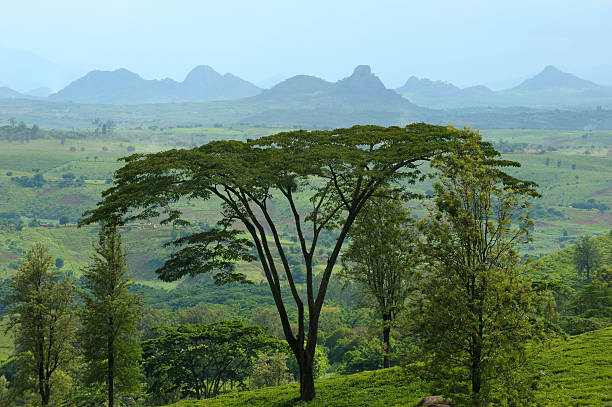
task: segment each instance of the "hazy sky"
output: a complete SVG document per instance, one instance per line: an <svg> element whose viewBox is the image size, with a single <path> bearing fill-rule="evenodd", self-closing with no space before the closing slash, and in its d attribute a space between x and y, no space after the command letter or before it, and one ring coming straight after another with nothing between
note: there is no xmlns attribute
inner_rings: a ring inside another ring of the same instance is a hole
<svg viewBox="0 0 612 407"><path fill-rule="evenodd" d="M333 80L347 76L357 64L369 64L388 87L398 87L411 75L447 80L462 86L484 83L496 87L512 84L536 73L549 64L600 82L612 84L612 0L447 1L341 0L210 1L172 0L0 0L0 47L28 51L59 64L73 66L82 70L128 68L148 79L167 77L182 80L189 70L198 64L208 64L221 73L230 72L257 83L276 75L310 74Z"/></svg>

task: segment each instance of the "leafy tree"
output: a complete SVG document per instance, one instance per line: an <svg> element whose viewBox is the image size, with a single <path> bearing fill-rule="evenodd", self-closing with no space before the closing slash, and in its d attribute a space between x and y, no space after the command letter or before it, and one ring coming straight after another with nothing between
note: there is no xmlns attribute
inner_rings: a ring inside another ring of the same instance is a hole
<svg viewBox="0 0 612 407"><path fill-rule="evenodd" d="M176 323L177 325L200 324L209 324L228 319L228 312L223 308L213 308L205 303L201 302L194 306L180 309L177 313Z"/></svg>
<svg viewBox="0 0 612 407"><path fill-rule="evenodd" d="M283 329L278 317L278 313L274 307L259 307L254 311L250 321L251 324L254 325L262 326L266 328L266 333L282 338L284 336Z"/></svg>
<svg viewBox="0 0 612 407"><path fill-rule="evenodd" d="M87 385L104 383L107 390L108 407L113 407L117 393L130 394L139 391L141 349L136 326L141 307L139 298L128 290L132 283L127 274L126 261L120 234L115 226L105 225L100 229L98 243L95 247L95 253L92 257L92 263L83 270L83 306L80 313L82 327L79 332L80 342L87 367L84 380Z"/></svg>
<svg viewBox="0 0 612 407"><path fill-rule="evenodd" d="M159 328L161 336L143 343L145 357L143 365L146 374L151 381L148 391L155 394L178 390L185 396L194 396L198 399L211 397L218 394L228 382L231 386L244 386L244 382L250 375L254 358L261 352L282 349L282 344L276 337L264 334L264 327L245 326L239 321L225 321L207 325L199 324L186 325L178 327L165 327Z"/></svg>
<svg viewBox="0 0 612 407"><path fill-rule="evenodd" d="M139 336L142 341L155 338L159 336L155 329L157 327L171 325L169 314L166 310L154 308L146 305L141 310L137 323L137 327L139 332Z"/></svg>
<svg viewBox="0 0 612 407"><path fill-rule="evenodd" d="M332 272L345 239L355 219L368 199L381 188L392 182L413 183L424 177L417 164L437 153L447 150L449 140L463 138L467 133L451 128L417 123L402 128L398 127L357 126L346 129L285 132L249 141L216 141L188 150L170 150L152 154L135 154L124 158L125 165L115 173L115 184L104 192L97 209L87 211L83 223L93 223L110 219L119 223L166 214L163 222L185 223L174 203L181 199L217 199L221 204L222 218L217 225L209 230L182 237L173 242L180 247L157 272L162 280L173 281L187 275L216 271L216 282L246 281L245 275L233 271L235 261L253 261L253 247L274 298L286 338L300 366L300 394L303 401L315 398L313 363L317 340L319 318ZM283 207L293 219L292 231L297 237L303 260L298 269L306 269L306 294L300 295L287 255L290 244L281 239L277 225ZM335 230L327 256L317 257L317 243L325 230ZM296 329L291 326L282 290L289 291L297 309ZM313 271L319 260L324 263L319 287L313 286ZM234 229L238 223L244 229Z"/></svg>
<svg viewBox="0 0 612 407"><path fill-rule="evenodd" d="M64 265L64 260L61 258L56 258L55 260L55 264L56 268L61 269Z"/></svg>
<svg viewBox="0 0 612 407"><path fill-rule="evenodd" d="M586 235L582 235L578 243L576 244L574 254L573 260L579 276L585 275L587 281L590 281L591 276L591 272L595 270L601 263L601 254L596 240Z"/></svg>
<svg viewBox="0 0 612 407"><path fill-rule="evenodd" d="M60 225L64 225L70 222L68 216L64 215L61 215L59 219L59 223Z"/></svg>
<svg viewBox="0 0 612 407"><path fill-rule="evenodd" d="M377 370L384 366L381 362L383 358L383 352L381 352L381 347L372 341L362 340L358 346L344 354L343 359L344 366L342 370L344 374L350 374L370 370Z"/></svg>
<svg viewBox="0 0 612 407"><path fill-rule="evenodd" d="M408 211L404 208L398 196L384 197L369 200L361 212L349 234L350 242L342 257L342 277L359 283L362 288L361 293L382 317L383 325L384 358L383 365L387 369L390 365L390 332L399 311L403 308L408 292L409 275L416 263L415 240L412 225Z"/></svg>
<svg viewBox="0 0 612 407"><path fill-rule="evenodd" d="M53 259L42 244L36 243L26 254L23 262L11 280L11 292L7 297L9 320L7 331L14 328L16 350L22 363L21 367L23 378L36 376L36 388L41 400L41 405L48 405L54 390L52 378L56 376L60 369L67 366L74 357L74 351L71 345L73 341L75 329L74 312L74 285L70 279L60 277L53 266Z"/></svg>
<svg viewBox="0 0 612 407"><path fill-rule="evenodd" d="M292 379L292 377L287 367L287 353L283 352L278 352L269 355L262 353L259 355L253 365L253 371L251 379L251 386L255 388L260 388L274 386L278 386L289 383Z"/></svg>
<svg viewBox="0 0 612 407"><path fill-rule="evenodd" d="M594 272L593 280L582 288L572 300L569 306L570 315L566 316L563 320L563 325L567 332L573 335L593 330L607 327L612 325L612 267L607 265L603 265Z"/></svg>
<svg viewBox="0 0 612 407"><path fill-rule="evenodd" d="M518 267L520 258L515 248L517 244L528 241L529 228L532 224L525 211L530 197L537 196L533 183L520 181L504 174L500 169L505 166L518 166L518 163L500 160L496 154L488 155L483 152L474 135L474 139L457 146L449 157L432 160L432 167L438 171L441 180L434 184L435 194L429 217L419 222L424 238L421 250L423 254L424 268L418 294L414 300L406 324L406 331L412 347L408 360L422 362L411 367L430 380L437 391L445 390L445 395L467 404L482 405L489 402L515 405L529 394L524 368L527 361L527 342L534 332L530 317L533 310L533 293L530 282L521 278Z"/></svg>

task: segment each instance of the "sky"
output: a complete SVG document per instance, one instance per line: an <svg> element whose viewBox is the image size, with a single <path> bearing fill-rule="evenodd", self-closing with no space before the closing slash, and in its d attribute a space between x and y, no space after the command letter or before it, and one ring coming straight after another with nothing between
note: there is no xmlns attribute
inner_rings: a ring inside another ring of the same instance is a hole
<svg viewBox="0 0 612 407"><path fill-rule="evenodd" d="M356 64L368 64L389 88L401 86L411 75L449 81L461 86L484 84L497 89L511 86L551 65L597 82L612 85L612 0L516 0L512 1L470 0L455 1L337 0L273 0L267 1L197 0L0 0L0 48L32 54L79 74L95 69L110 70L124 67L147 79L170 78L182 80L195 65L209 65L221 73L230 72L255 83L298 74L309 74L333 81L349 76ZM11 64L5 57L0 63Z"/></svg>

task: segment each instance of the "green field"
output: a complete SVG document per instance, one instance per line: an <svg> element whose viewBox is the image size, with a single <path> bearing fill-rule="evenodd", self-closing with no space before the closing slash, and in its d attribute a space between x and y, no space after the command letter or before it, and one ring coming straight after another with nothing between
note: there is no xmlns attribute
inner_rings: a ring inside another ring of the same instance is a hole
<svg viewBox="0 0 612 407"><path fill-rule="evenodd" d="M558 340L548 346L536 362L541 377L536 394L539 406L577 406L604 407L612 405L612 327L572 337ZM211 407L222 406L226 407L241 406L265 407L314 406L338 407L345 406L415 406L423 397L428 395L422 388L422 383L406 376L400 368L393 368L386 370L381 370L323 379L316 382L317 398L312 402L299 402L299 389L297 385L289 385L224 395L206 401L185 401L170 405L174 407Z"/></svg>

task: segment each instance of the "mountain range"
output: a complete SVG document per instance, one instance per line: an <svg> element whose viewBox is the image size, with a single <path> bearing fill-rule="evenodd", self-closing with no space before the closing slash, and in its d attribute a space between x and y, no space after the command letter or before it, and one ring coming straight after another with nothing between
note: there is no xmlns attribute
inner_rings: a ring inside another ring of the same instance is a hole
<svg viewBox="0 0 612 407"><path fill-rule="evenodd" d="M229 73L221 75L209 66L196 66L181 83L168 78L160 80L145 80L138 75L125 69L120 69L113 71L93 71L71 83L57 93L50 95L49 99L59 101L71 101L75 103L102 104L131 104L204 101L217 100L236 99L256 95L262 90L251 83Z"/></svg>
<svg viewBox="0 0 612 407"><path fill-rule="evenodd" d="M496 107L522 106L537 107L582 107L612 104L612 87L603 86L562 71L552 66L547 66L540 73L512 88L499 91L494 91L484 86L475 86L464 88L460 88L450 83L442 81L435 81L425 78L410 77L402 87L395 89L401 95L419 105L434 108Z"/></svg>
<svg viewBox="0 0 612 407"><path fill-rule="evenodd" d="M202 65L194 68L181 83L172 79L150 80L144 79L137 74L122 68L112 71L92 71L55 93L49 94L49 89L39 88L24 94L5 87L0 87L0 98L47 100L83 104L138 104L215 101L240 99L247 103L263 104L257 112L274 110L281 115L288 110L328 109L371 110L379 112L415 112L423 108L443 109L523 106L541 108L612 106L612 87L603 86L562 71L552 66L548 66L535 76L510 89L495 91L483 85L460 88L448 82L411 76L402 87L392 90L387 88L367 65L358 66L350 76L336 82L330 82L314 76L298 75L282 81L269 89L263 89L230 73L222 75L209 66Z"/></svg>

